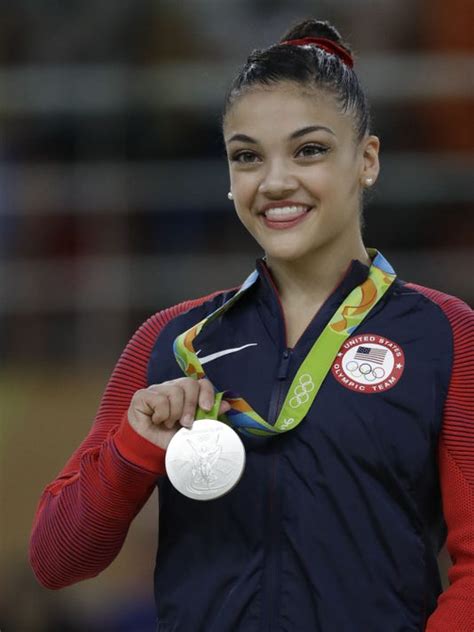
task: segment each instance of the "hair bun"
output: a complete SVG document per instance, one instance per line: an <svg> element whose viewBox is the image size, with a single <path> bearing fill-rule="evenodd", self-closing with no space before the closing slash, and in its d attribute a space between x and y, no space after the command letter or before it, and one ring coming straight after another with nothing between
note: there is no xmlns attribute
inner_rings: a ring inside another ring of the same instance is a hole
<svg viewBox="0 0 474 632"><path fill-rule="evenodd" d="M280 43L289 40L302 39L306 37L322 37L333 41L344 48L350 53L352 53L351 49L343 40L339 32L329 22L313 19L307 19L297 23L286 32L284 36L280 39Z"/></svg>

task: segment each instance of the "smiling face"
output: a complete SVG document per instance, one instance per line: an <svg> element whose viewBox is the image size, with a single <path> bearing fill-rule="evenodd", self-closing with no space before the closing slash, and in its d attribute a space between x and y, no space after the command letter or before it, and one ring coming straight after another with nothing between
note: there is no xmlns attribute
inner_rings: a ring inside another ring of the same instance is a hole
<svg viewBox="0 0 474 632"><path fill-rule="evenodd" d="M378 173L378 138L369 135L360 142L356 139L351 115L341 113L334 97L324 91L316 90L309 92L296 84L280 82L271 87L257 87L239 97L228 112L223 126L234 204L240 220L265 251L269 260L298 260L329 246L351 250L356 242L361 240L359 221L362 189L365 178L370 177L375 180Z"/></svg>

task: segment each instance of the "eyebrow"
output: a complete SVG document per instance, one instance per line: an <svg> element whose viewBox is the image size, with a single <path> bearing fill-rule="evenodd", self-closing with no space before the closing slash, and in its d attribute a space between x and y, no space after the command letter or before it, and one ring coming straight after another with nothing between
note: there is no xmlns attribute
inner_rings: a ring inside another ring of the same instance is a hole
<svg viewBox="0 0 474 632"><path fill-rule="evenodd" d="M316 125L312 126L307 126L296 131L291 134L288 138L288 140L292 140L298 138L307 134L311 132L318 131L325 131L335 136L335 134L330 128L323 126ZM257 144L258 141L244 134L234 134L228 141L228 143L235 141L240 141L255 144Z"/></svg>

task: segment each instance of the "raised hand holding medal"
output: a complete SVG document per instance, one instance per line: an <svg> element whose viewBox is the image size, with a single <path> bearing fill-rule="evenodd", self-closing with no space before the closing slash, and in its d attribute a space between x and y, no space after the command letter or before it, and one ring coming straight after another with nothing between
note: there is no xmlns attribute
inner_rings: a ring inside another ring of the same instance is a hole
<svg viewBox="0 0 474 632"><path fill-rule="evenodd" d="M241 439L233 429L216 419L231 408L222 398L223 393L215 394L212 384L206 379L197 380L187 377L177 379L153 385L136 392L131 402L128 413L129 424L143 437L166 451L166 467L170 482L183 494L196 500L207 500L219 497L232 489L241 477L245 462L245 452Z"/></svg>
<svg viewBox="0 0 474 632"><path fill-rule="evenodd" d="M151 385L147 388L136 391L131 401L128 411L128 419L130 424L139 435L166 451L171 440L181 427L190 427L196 417L196 408L211 411L215 403L213 385L206 379L197 380L187 377L177 379ZM221 401L217 414L225 413L230 407L227 402Z"/></svg>

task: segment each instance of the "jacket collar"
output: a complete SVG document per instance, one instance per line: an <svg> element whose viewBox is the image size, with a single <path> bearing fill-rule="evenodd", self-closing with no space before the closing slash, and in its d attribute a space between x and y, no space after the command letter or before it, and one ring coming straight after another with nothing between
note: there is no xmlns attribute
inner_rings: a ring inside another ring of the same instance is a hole
<svg viewBox="0 0 474 632"><path fill-rule="evenodd" d="M279 295L270 271L263 257L256 260L256 266L259 276L256 290L257 304L262 318L270 335L277 343L285 345L285 325L283 311ZM353 259L315 316L302 338L306 338L306 334L312 337L325 326L339 306L354 288L362 284L368 277L370 268L359 260Z"/></svg>
<svg viewBox="0 0 474 632"><path fill-rule="evenodd" d="M338 281L328 297L328 301L334 295L342 295L342 300L356 287L364 282L367 278L369 274L369 267L356 259L352 259L350 263ZM274 294L279 301L278 291L264 257L261 257L256 260L256 268L258 272L264 294Z"/></svg>

